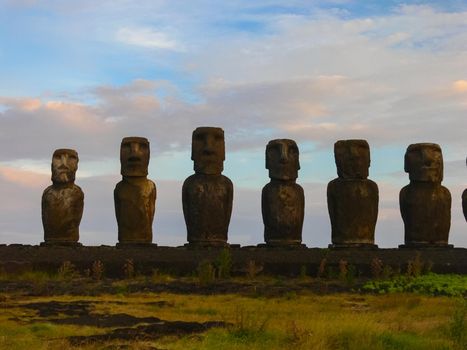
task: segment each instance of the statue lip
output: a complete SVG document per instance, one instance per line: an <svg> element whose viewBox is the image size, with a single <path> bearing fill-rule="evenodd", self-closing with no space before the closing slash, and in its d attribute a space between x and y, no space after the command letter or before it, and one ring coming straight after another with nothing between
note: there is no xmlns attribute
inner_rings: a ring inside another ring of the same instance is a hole
<svg viewBox="0 0 467 350"><path fill-rule="evenodd" d="M213 150L203 150L202 153L204 156L215 156L216 154L217 153Z"/></svg>
<svg viewBox="0 0 467 350"><path fill-rule="evenodd" d="M139 157L133 156L131 157L130 157L126 160L129 162L134 163L138 163L142 162L142 159Z"/></svg>
<svg viewBox="0 0 467 350"><path fill-rule="evenodd" d="M434 166L421 166L421 169L428 170L435 170L439 168L435 166Z"/></svg>
<svg viewBox="0 0 467 350"><path fill-rule="evenodd" d="M202 157L199 159L202 161L215 162L220 158L215 154L213 153L209 154L205 154L203 153Z"/></svg>

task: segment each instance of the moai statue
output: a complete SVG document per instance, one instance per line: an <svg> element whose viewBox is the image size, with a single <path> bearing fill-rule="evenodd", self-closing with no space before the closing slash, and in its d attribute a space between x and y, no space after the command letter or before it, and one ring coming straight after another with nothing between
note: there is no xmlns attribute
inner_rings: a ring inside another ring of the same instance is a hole
<svg viewBox="0 0 467 350"><path fill-rule="evenodd" d="M221 128L213 127L198 127L192 133L192 154L191 158L194 162L194 169L195 173L186 179L183 185L182 192L183 211L186 224L189 246L226 246L228 238L228 228L231 216L233 197L233 185L230 179L222 175L225 156L224 132Z"/></svg>
<svg viewBox="0 0 467 350"><path fill-rule="evenodd" d="M408 146L405 156L405 172L409 173L410 184L400 190L400 209L405 228L405 245L399 246L408 248L417 247L451 247L448 242L451 214L451 195L448 189L441 185L443 177L443 160L440 146L432 143L419 143Z"/></svg>
<svg viewBox="0 0 467 350"><path fill-rule="evenodd" d="M75 174L78 168L78 155L76 151L71 149L57 149L53 154L51 167L52 171L52 175L51 179L53 184L45 189L42 196L42 220L44 231L44 242L40 245L82 245L78 242L79 238L79 226L83 213L84 199L84 195L80 187L74 184L75 178Z"/></svg>
<svg viewBox="0 0 467 350"><path fill-rule="evenodd" d="M465 189L462 195L462 205L464 216L467 222L467 189ZM466 165L467 163L467 157L466 159Z"/></svg>
<svg viewBox="0 0 467 350"><path fill-rule="evenodd" d="M150 153L149 141L145 138L141 137L124 137L121 143L120 156L122 181L117 184L114 191L115 212L118 225L118 238L119 242L116 246L135 245L148 245L152 243L153 236L152 231L152 225L155 212L156 190L155 183L147 178Z"/></svg>
<svg viewBox="0 0 467 350"><path fill-rule="evenodd" d="M329 183L327 189L327 201L332 230L332 243L331 248L348 247L355 247L378 248L374 243L374 237L378 211L379 191L376 183L368 179L370 163L370 152L369 145L366 140L339 140L333 145L338 177Z"/></svg>
<svg viewBox="0 0 467 350"><path fill-rule="evenodd" d="M303 188L295 182L300 168L299 159L299 150L295 141L288 139L276 139L269 142L266 148L266 167L269 171L269 176L271 180L262 190L262 214L264 226L264 238L267 246L301 246L305 201Z"/></svg>

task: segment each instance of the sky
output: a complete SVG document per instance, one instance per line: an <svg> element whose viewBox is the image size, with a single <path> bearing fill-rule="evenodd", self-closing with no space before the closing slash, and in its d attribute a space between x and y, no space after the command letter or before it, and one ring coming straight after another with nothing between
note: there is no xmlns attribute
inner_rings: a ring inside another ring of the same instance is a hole
<svg viewBox="0 0 467 350"><path fill-rule="evenodd" d="M367 139L371 148L370 178L379 185L380 198L375 240L380 247L396 247L405 240L398 202L399 190L409 182L402 164L408 144L433 141L442 147L444 159L444 184L452 194L452 219L449 243L467 248L467 224L462 214L460 195L467 186L467 1L366 1L260 0L256 1L170 0L0 0L0 195L0 243L37 244L43 240L40 203L43 190L50 185L50 164L53 151L58 148L77 149L80 159L76 182L85 192L85 205L79 240L86 245L114 245L118 239L113 200L114 185L120 181L119 146L123 136L147 136L151 146L149 177L156 183L158 194L153 228L155 244L177 246L186 243L186 230L182 212L181 189L184 179L192 174L191 133L197 126L218 126L225 130L226 156L223 173L234 182L234 203L228 242L245 245L263 243L260 191L269 180L264 158L265 146L270 139L293 138L299 146L301 167L298 182L305 190L305 219L302 242L311 247L325 247L332 241L326 201L326 183L337 177L332 146L337 139Z"/></svg>

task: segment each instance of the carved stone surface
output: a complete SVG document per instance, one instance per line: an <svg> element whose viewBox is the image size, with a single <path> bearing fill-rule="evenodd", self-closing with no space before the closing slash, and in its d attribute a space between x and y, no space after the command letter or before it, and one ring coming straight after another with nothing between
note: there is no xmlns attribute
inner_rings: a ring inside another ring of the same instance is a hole
<svg viewBox="0 0 467 350"><path fill-rule="evenodd" d="M83 213L84 199L84 195L80 187L74 184L75 178L75 174L78 168L78 155L75 150L67 149L57 149L53 155L51 167L52 169L52 180L53 184L45 189L42 196L42 219L44 230L44 240L46 245L54 244L61 245L77 245L79 238L79 226Z"/></svg>
<svg viewBox="0 0 467 350"><path fill-rule="evenodd" d="M462 195L462 205L464 216L467 222L467 189L465 189Z"/></svg>
<svg viewBox="0 0 467 350"><path fill-rule="evenodd" d="M127 137L122 140L120 152L121 169L122 181L117 184L114 193L114 198L116 217L118 225L118 239L120 244L151 244L153 239L152 226L155 211L156 191L156 187L153 181L147 179L150 151L148 139L141 137Z"/></svg>
<svg viewBox="0 0 467 350"><path fill-rule="evenodd" d="M404 187L400 192L400 208L405 228L405 247L416 246L424 247L435 246L448 246L451 212L451 195L448 189L441 185L443 177L443 161L441 149L439 145L430 143L420 143L411 145L406 149L404 170L409 174L410 184Z"/></svg>
<svg viewBox="0 0 467 350"><path fill-rule="evenodd" d="M192 157L195 173L186 179L183 185L182 192L183 211L187 229L187 239L190 246L221 246L227 244L228 236L228 228L231 216L233 197L233 185L229 178L221 174L225 157L224 131L220 128L212 127L200 127L194 130L192 137Z"/></svg>
<svg viewBox="0 0 467 350"><path fill-rule="evenodd" d="M462 205L464 216L467 222L467 189L465 189L462 195ZM467 157L466 159L466 165L467 163Z"/></svg>
<svg viewBox="0 0 467 350"><path fill-rule="evenodd" d="M338 140L334 146L334 151L338 177L329 183L327 189L327 199L332 231L332 247L374 247L374 235L378 212L379 194L377 184L367 178L370 164L370 149L366 140Z"/></svg>
<svg viewBox="0 0 467 350"><path fill-rule="evenodd" d="M305 204L303 187L295 183L300 169L299 160L299 150L294 140L286 139L276 139L269 142L266 148L266 167L269 171L269 176L272 180L262 189L262 212L264 227L264 237L265 241L268 246L286 246L300 245L302 240L302 231L304 216L304 208Z"/></svg>

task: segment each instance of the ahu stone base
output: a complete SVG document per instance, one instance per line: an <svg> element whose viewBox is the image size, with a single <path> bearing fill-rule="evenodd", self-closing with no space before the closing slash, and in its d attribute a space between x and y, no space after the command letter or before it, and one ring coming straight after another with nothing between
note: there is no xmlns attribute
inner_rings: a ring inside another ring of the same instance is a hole
<svg viewBox="0 0 467 350"><path fill-rule="evenodd" d="M97 246L37 246L13 244L10 245L0 245L0 271L6 273L20 273L24 271L37 270L56 272L65 261L70 261L80 272L90 268L97 259L103 263L106 277L115 278L124 276L124 266L128 259L132 259L137 274L150 275L155 270L176 275L193 275L200 264L205 261L216 262L224 249L229 249L232 260L232 274L237 275L244 275L251 264L262 267L261 274L288 276L297 276L305 270L312 277L316 276L321 262L326 259L325 265L338 271L339 262L343 260L356 267L358 275L371 277L371 262L379 258L382 263L402 272L406 272L407 264L419 254L421 261L432 267L431 272L467 274L467 248L414 248L406 247L402 249L364 249L340 247L336 249L293 247L264 247L232 245L228 248L216 247L166 247L153 245L147 246Z"/></svg>

